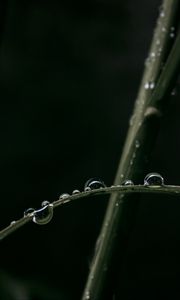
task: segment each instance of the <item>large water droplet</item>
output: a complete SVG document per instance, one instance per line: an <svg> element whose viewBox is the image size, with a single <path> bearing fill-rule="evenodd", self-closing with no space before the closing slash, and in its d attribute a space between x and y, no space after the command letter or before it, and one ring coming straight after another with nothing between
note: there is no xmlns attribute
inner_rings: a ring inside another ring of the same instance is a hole
<svg viewBox="0 0 180 300"><path fill-rule="evenodd" d="M162 176L158 173L150 173L146 175L144 179L144 185L149 186L162 186L164 184L164 180Z"/></svg>
<svg viewBox="0 0 180 300"><path fill-rule="evenodd" d="M35 210L34 214L33 221L34 222L39 225L44 225L50 222L53 216L53 204L47 204L46 206L46 203L43 207L38 210Z"/></svg>
<svg viewBox="0 0 180 300"><path fill-rule="evenodd" d="M33 213L34 213L35 209L33 208L29 208L25 210L24 213L24 217L25 217Z"/></svg>
<svg viewBox="0 0 180 300"><path fill-rule="evenodd" d="M92 190L101 188L105 188L106 186L102 180L94 178L90 179L85 183L84 190L87 188L90 188Z"/></svg>
<svg viewBox="0 0 180 300"><path fill-rule="evenodd" d="M126 186L129 185L134 185L133 181L131 180L126 180L121 184Z"/></svg>

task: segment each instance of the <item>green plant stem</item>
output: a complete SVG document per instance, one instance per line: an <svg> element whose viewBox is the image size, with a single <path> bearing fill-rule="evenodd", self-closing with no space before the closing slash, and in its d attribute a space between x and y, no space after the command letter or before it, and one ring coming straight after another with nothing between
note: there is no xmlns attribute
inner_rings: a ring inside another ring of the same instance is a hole
<svg viewBox="0 0 180 300"><path fill-rule="evenodd" d="M166 60L170 46L169 38L170 32L170 28L175 26L176 13L178 15L178 1L171 1L165 0L163 4L164 17L160 14L150 49L149 58L144 74L136 102L133 114L130 121L130 126L116 177L115 184L121 184L124 179L131 179L138 182L142 175L144 168L151 153L156 137L159 121L163 111L165 101L169 92L173 87L173 82L176 78L179 69L180 37L177 38L167 62L162 69L162 63ZM93 300L108 299L111 295L105 296L105 292L110 284L113 268L115 269L113 262L113 257L117 247L117 238L121 239L122 232L127 222L132 223L138 206L138 201L124 201L126 195L115 193L111 197L109 203L100 234L100 241L98 249L95 254L92 263L86 286L83 295L82 299L85 300L89 299ZM162 55L158 56L157 41L162 49ZM155 83L155 90L148 88L146 84ZM131 220L125 221L128 210L132 216Z"/></svg>
<svg viewBox="0 0 180 300"><path fill-rule="evenodd" d="M67 199L59 199L50 204L55 208L71 202L77 200L84 198L87 198L91 196L98 196L116 193L122 193L128 195L128 194L141 193L166 194L173 195L177 196L180 195L180 186L167 185L157 186L132 185L134 186L115 186L103 188L101 189L93 190L86 192L81 192L81 193L69 196ZM23 217L16 221L11 222L11 224L2 230L0 232L0 240L4 239L6 237L27 223L33 220L33 218L35 214L39 209L38 209L28 215ZM122 201L126 201L125 197Z"/></svg>

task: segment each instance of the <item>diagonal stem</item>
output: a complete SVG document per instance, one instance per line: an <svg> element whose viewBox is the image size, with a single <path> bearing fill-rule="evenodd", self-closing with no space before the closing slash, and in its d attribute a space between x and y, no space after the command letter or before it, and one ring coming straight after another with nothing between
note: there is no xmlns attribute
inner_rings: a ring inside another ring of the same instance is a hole
<svg viewBox="0 0 180 300"><path fill-rule="evenodd" d="M83 198L87 198L91 196L98 196L116 193L122 193L127 195L140 193L161 194L166 194L174 196L179 196L180 194L180 186L168 185L155 186L137 185L126 186L116 185L118 186L114 186L97 189L95 190L91 190L87 192L82 192L78 194L69 195L67 199L61 199L61 198L57 200L52 203L48 203L54 208L58 207L76 200L76 201ZM12 221L9 226L8 226L0 231L0 240L2 240L9 235L29 222L33 220L34 215L40 210L38 209L33 212L23 217L16 221ZM122 199L122 201L126 201L126 199Z"/></svg>
<svg viewBox="0 0 180 300"><path fill-rule="evenodd" d="M173 83L179 71L180 61L180 36L177 38L166 64L162 68L162 64L166 61L170 47L170 37L171 28L175 26L175 20L178 15L179 1L168 0L164 0L161 12L157 22L157 26L153 38L147 65L145 70L132 117L130 121L130 126L119 166L115 181L115 184L121 184L124 179L131 179L137 182L141 177L142 173L151 152L156 136L158 123L163 111L165 100L169 92L173 87ZM83 295L82 299L85 300L89 299L93 300L108 299L112 296L112 288L109 283L116 280L112 271L115 266L115 256L117 245L117 235L121 242L123 232L127 226L127 222L132 223L133 217L135 216L138 205L138 201L123 201L126 195L115 193L111 197L109 203L100 234L100 242L92 262L91 268ZM127 210L132 216L131 220L126 220ZM106 296L105 291L110 293ZM161 46L161 51L157 49Z"/></svg>

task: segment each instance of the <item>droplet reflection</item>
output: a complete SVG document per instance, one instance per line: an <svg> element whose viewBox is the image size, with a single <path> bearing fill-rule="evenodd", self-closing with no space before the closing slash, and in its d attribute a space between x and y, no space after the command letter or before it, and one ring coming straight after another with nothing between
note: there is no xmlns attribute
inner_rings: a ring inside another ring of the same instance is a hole
<svg viewBox="0 0 180 300"><path fill-rule="evenodd" d="M164 178L158 173L150 173L146 175L144 179L144 185L149 186L162 186L164 183Z"/></svg>
<svg viewBox="0 0 180 300"><path fill-rule="evenodd" d="M39 225L44 225L50 222L53 216L53 204L48 204L43 206L41 207L43 208L39 208L41 209L35 211L34 213L33 222Z"/></svg>
<svg viewBox="0 0 180 300"><path fill-rule="evenodd" d="M93 178L91 179L90 179L85 183L84 190L88 191L87 190L87 188L91 188L89 189L91 190L102 188L105 188L106 186L102 180L94 178Z"/></svg>
<svg viewBox="0 0 180 300"><path fill-rule="evenodd" d="M24 217L25 217L33 213L35 210L34 208L29 208L25 210L24 213Z"/></svg>
<svg viewBox="0 0 180 300"><path fill-rule="evenodd" d="M134 185L133 181L129 180L126 180L121 184L127 186L128 185L132 185L130 186Z"/></svg>

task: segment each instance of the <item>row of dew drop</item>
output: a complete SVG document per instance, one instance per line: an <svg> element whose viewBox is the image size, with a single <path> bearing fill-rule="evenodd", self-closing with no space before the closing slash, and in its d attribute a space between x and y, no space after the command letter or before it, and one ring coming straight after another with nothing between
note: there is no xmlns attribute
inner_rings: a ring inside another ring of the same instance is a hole
<svg viewBox="0 0 180 300"><path fill-rule="evenodd" d="M24 213L24 217L28 216L32 217L33 222L39 225L44 225L50 222L53 216L53 204L48 201L43 201L40 209L36 210L32 208L28 208ZM152 186L156 187L161 186L164 184L164 180L162 176L160 174L156 173L148 173L144 179L144 185L147 186ZM106 187L105 183L102 180L94 178L93 179L89 179L85 184L84 188L84 192L88 192L92 190L105 188ZM69 198L70 194L65 193L60 195L59 199L60 199L64 200ZM126 186L130 185L134 185L134 183L130 180L126 180L121 184ZM81 193L79 190L75 190L72 192L72 196L73 195ZM11 223L13 226L14 221Z"/></svg>

